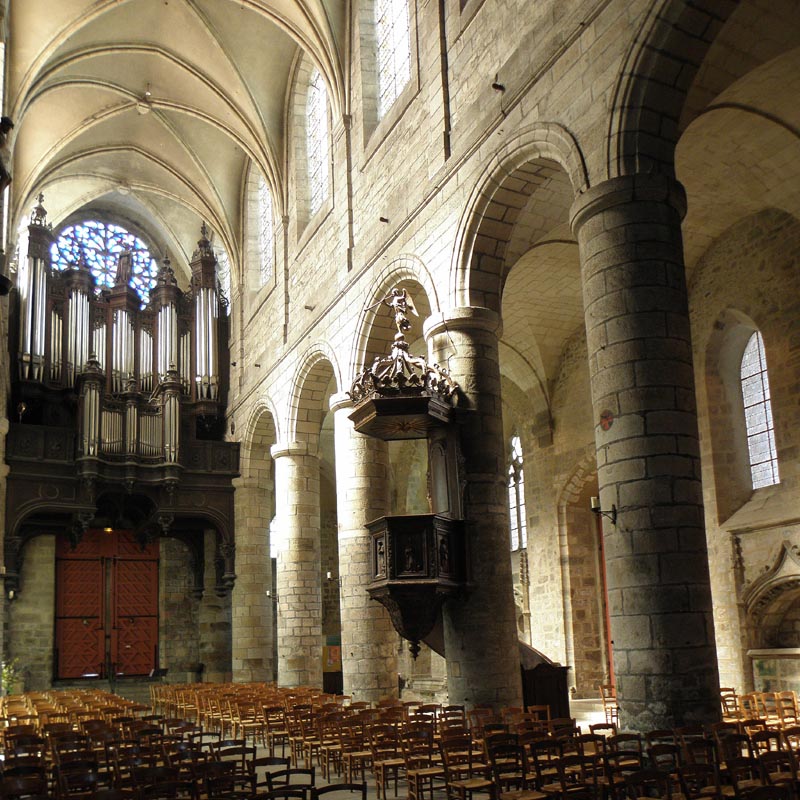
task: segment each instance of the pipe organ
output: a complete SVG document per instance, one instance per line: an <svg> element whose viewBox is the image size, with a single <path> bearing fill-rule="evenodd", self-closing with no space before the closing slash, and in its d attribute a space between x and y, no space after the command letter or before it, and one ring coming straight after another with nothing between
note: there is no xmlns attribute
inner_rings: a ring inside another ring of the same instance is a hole
<svg viewBox="0 0 800 800"><path fill-rule="evenodd" d="M222 373L219 365L228 363L226 317L216 275L216 261L204 226L190 265L192 282L185 292L180 289L168 257L163 260L147 306L130 283L133 265L130 252L120 252L112 287L98 290L97 281L85 263L79 262L62 271L51 270L50 249L53 238L40 197L27 230L26 255L20 265L18 285L18 331L16 393L19 409L37 423L49 407L71 395L77 399L76 457L79 475L94 479L108 472L104 465L125 464L125 480L152 480L155 474L173 485L180 479L182 440L221 438L227 372Z"/></svg>

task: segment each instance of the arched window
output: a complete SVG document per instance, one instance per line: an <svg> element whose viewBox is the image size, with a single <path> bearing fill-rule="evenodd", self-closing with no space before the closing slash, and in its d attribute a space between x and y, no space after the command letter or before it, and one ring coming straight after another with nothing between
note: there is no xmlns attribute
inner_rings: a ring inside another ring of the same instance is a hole
<svg viewBox="0 0 800 800"><path fill-rule="evenodd" d="M141 239L120 226L93 220L89 220L64 228L51 247L51 261L54 269L63 270L77 267L81 262L85 263L95 278L98 289L114 287L119 254L128 250L132 256L132 267L129 285L137 291L144 305L148 304L150 292L156 283L158 267L147 246Z"/></svg>
<svg viewBox="0 0 800 800"><path fill-rule="evenodd" d="M225 248L220 245L214 245L213 248L214 255L217 261L216 271L219 290L221 296L220 299L226 314L229 313L231 294L231 270L229 257Z"/></svg>
<svg viewBox="0 0 800 800"><path fill-rule="evenodd" d="M408 0L375 0L374 4L378 85L378 119L386 114L411 78L411 54Z"/></svg>
<svg viewBox="0 0 800 800"><path fill-rule="evenodd" d="M510 542L512 551L527 548L527 527L524 485L523 457L520 436L514 435L511 440L510 464L508 471L508 493L510 517Z"/></svg>
<svg viewBox="0 0 800 800"><path fill-rule="evenodd" d="M779 475L766 360L762 336L758 330L749 339L741 361L740 376L745 418L752 483L754 489L779 483Z"/></svg>
<svg viewBox="0 0 800 800"><path fill-rule="evenodd" d="M329 142L327 92L321 73L314 68L309 84L306 107L306 133L309 198L310 217L320 210L328 195L329 177Z"/></svg>
<svg viewBox="0 0 800 800"><path fill-rule="evenodd" d="M259 271L260 286L268 285L272 277L274 268L274 232L272 195L263 175L259 174L258 181L257 208Z"/></svg>

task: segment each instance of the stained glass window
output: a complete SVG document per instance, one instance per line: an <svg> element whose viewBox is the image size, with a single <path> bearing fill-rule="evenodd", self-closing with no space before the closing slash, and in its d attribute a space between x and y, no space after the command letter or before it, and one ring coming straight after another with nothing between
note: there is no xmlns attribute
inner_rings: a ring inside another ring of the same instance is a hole
<svg viewBox="0 0 800 800"><path fill-rule="evenodd" d="M523 457L520 436L514 435L511 440L510 464L508 471L508 493L510 517L510 542L512 551L527 548L527 526L524 487Z"/></svg>
<svg viewBox="0 0 800 800"><path fill-rule="evenodd" d="M329 140L327 102L327 91L320 72L315 69L312 74L308 91L306 113L307 161L309 188L309 208L311 217L321 208L328 195L329 173Z"/></svg>
<svg viewBox="0 0 800 800"><path fill-rule="evenodd" d="M754 489L780 483L769 385L763 339L757 330L750 338L743 354L740 373L752 483Z"/></svg>
<svg viewBox="0 0 800 800"><path fill-rule="evenodd" d="M217 262L216 271L219 290L221 297L221 302L227 315L229 310L231 294L231 270L229 257L226 250L222 246L216 245L212 248Z"/></svg>
<svg viewBox="0 0 800 800"><path fill-rule="evenodd" d="M259 273L261 286L266 285L271 280L274 266L274 244L273 207L271 193L263 175L259 174L258 189L258 233Z"/></svg>
<svg viewBox="0 0 800 800"><path fill-rule="evenodd" d="M51 261L54 269L61 270L76 268L82 262L86 264L95 278L98 289L114 287L119 254L128 250L132 256L132 267L129 285L137 291L145 306L149 300L150 291L155 287L158 268L147 247L141 239L119 225L92 220L64 228L51 247Z"/></svg>
<svg viewBox="0 0 800 800"><path fill-rule="evenodd" d="M374 0L379 100L378 109L379 118L383 117L392 105L410 79L411 73L410 33L408 4L407 0Z"/></svg>

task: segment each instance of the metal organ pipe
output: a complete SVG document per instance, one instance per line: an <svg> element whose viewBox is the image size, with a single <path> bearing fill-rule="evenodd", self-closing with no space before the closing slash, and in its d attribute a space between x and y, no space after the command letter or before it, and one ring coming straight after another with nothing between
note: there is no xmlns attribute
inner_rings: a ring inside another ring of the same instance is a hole
<svg viewBox="0 0 800 800"><path fill-rule="evenodd" d="M163 454L166 463L178 463L179 459L180 424L180 384L176 370L170 370L163 384L163 403L162 407L163 427Z"/></svg>
<svg viewBox="0 0 800 800"><path fill-rule="evenodd" d="M140 383L142 392L152 392L154 388L153 361L153 337L149 331L142 329L140 333L139 361Z"/></svg>
<svg viewBox="0 0 800 800"><path fill-rule="evenodd" d="M208 287L200 287L197 291L195 306L196 358L196 373L195 380L197 387L198 399L216 399L218 395L217 332L217 315L218 301L216 289Z"/></svg>
<svg viewBox="0 0 800 800"><path fill-rule="evenodd" d="M76 378L82 371L88 360L90 331L89 316L89 296L83 291L73 288L69 294L67 318L68 329L66 361L67 365L67 386L73 386Z"/></svg>
<svg viewBox="0 0 800 800"><path fill-rule="evenodd" d="M35 222L37 211L34 211L34 220L29 227L29 234L27 238L27 252L22 261L19 278L20 306L20 377L24 380L42 381L45 351L47 266L45 258L48 232Z"/></svg>
<svg viewBox="0 0 800 800"><path fill-rule="evenodd" d="M128 377L134 374L134 330L132 322L126 309L117 309L115 312L112 333L112 375L113 391L118 394L126 390Z"/></svg>
<svg viewBox="0 0 800 800"><path fill-rule="evenodd" d="M159 309L157 318L158 322L158 363L157 367L159 380L164 380L169 370L177 368L179 362L178 355L178 329L177 310L173 304L164 304Z"/></svg>
<svg viewBox="0 0 800 800"><path fill-rule="evenodd" d="M90 358L83 374L83 384L81 390L81 412L79 438L81 455L85 457L97 457L100 453L101 431L101 399L102 373L96 359Z"/></svg>
<svg viewBox="0 0 800 800"><path fill-rule="evenodd" d="M50 380L55 383L60 382L62 366L62 347L63 323L61 315L54 309L51 312L50 335Z"/></svg>

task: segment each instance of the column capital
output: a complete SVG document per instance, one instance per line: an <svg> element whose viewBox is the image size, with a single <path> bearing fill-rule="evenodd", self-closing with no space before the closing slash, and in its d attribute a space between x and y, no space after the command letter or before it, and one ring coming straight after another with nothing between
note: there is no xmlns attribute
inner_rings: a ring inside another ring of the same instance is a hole
<svg viewBox="0 0 800 800"><path fill-rule="evenodd" d="M312 446L309 442L297 441L295 442L277 443L271 446L270 453L273 459L291 456L312 456L316 457L318 455L317 448Z"/></svg>
<svg viewBox="0 0 800 800"><path fill-rule="evenodd" d="M427 341L431 336L451 330L481 330L496 333L499 338L502 332L502 322L499 314L489 308L473 306L460 306L434 313L425 320L423 327L423 335Z"/></svg>
<svg viewBox="0 0 800 800"><path fill-rule="evenodd" d="M687 208L686 194L683 185L671 176L655 173L638 173L613 178L599 183L589 188L577 197L570 208L570 227L576 235L582 225L597 214L612 208L640 202L655 202L666 203L677 211L681 220L685 216Z"/></svg>
<svg viewBox="0 0 800 800"><path fill-rule="evenodd" d="M342 409L351 409L355 406L348 392L339 392L331 395L329 402L329 408L333 413Z"/></svg>

